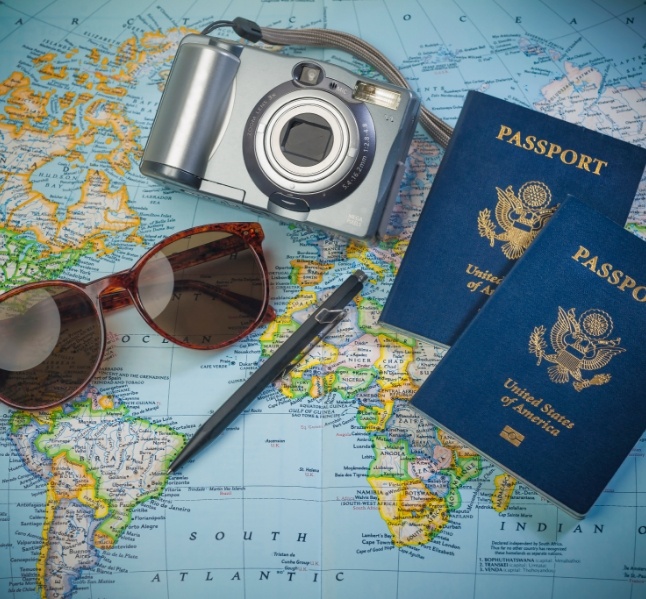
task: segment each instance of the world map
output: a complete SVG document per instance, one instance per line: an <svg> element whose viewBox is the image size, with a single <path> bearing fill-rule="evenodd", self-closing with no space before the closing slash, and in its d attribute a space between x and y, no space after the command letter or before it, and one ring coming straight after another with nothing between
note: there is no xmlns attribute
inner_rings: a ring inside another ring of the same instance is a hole
<svg viewBox="0 0 646 599"><path fill-rule="evenodd" d="M646 436L640 440L586 519L576 521L433 425L407 403L444 354L443 350L381 327L377 320L443 155L443 149L418 128L387 236L371 244L261 217L276 320L230 348L203 353L174 346L159 336L132 310L107 317L107 355L92 386L62 408L32 413L0 408L0 596L9 598L258 597L490 597L517 594L525 598L646 598ZM475 89L646 147L646 5L640 0L467 0L443 3L373 0L324 0L150 3L139 0L2 0L0 14L0 291L31 281L59 278L88 281L128 268L149 247L174 232L204 223L259 219L257 215L161 186L139 174L138 165L179 40L216 20L243 16L270 27L338 29L370 41L394 62L431 110L453 125L468 89ZM271 386L198 458L170 476L166 466L196 429L306 317L325 295L359 267L371 279L345 320L288 374ZM269 48L333 62L365 76L380 78L370 67L337 50ZM646 185L642 182L626 228L646 239ZM599 431L599 443L612 443L611 431Z"/></svg>

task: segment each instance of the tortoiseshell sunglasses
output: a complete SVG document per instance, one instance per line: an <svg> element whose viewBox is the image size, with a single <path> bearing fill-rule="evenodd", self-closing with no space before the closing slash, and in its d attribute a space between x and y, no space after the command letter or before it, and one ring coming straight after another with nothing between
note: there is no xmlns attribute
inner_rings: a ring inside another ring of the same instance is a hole
<svg viewBox="0 0 646 599"><path fill-rule="evenodd" d="M275 312L269 304L268 272L261 245L265 233L258 222L217 224L197 227L174 234L147 251L131 269L107 276L86 284L61 280L36 282L20 286L0 295L0 400L10 406L21 409L42 409L62 403L82 391L96 373L104 355L106 338L103 313L134 304L143 318L157 333L180 346L205 350L225 347L251 333L257 326L275 319Z"/></svg>

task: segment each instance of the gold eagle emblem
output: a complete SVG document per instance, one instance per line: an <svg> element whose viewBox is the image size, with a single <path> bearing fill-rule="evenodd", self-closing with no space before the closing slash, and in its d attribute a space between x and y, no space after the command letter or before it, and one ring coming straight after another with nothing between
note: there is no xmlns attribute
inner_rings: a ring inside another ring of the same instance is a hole
<svg viewBox="0 0 646 599"><path fill-rule="evenodd" d="M556 383L567 383L572 377L574 388L578 391L593 385L603 385L610 381L611 375L607 373L599 373L588 379L583 377L583 372L597 370L606 366L614 356L626 350L619 346L621 338L609 339L613 329L613 320L607 312L597 309L585 310L577 320L574 307L567 311L559 306L557 320L550 332L550 342L555 353L546 354L547 343L544 338L546 330L542 325L534 328L529 341L529 352L538 357L537 366L544 359L554 365L547 368L550 379Z"/></svg>
<svg viewBox="0 0 646 599"><path fill-rule="evenodd" d="M501 248L505 256L510 259L516 259L521 256L558 207L547 207L552 198L550 189L544 183L537 181L529 181L521 186L516 196L511 185L504 189L496 187L498 199L495 209L495 217L503 232L498 233L495 225L491 219L491 211L487 208L480 211L478 215L478 229L480 236L488 239L492 248L497 240L505 242Z"/></svg>

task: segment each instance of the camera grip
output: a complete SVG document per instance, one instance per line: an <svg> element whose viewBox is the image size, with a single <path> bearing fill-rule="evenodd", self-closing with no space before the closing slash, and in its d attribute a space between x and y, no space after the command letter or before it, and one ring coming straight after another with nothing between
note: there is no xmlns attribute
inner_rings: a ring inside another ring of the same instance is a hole
<svg viewBox="0 0 646 599"><path fill-rule="evenodd" d="M188 42L181 44L176 56L144 151L141 169L145 175L163 179L174 179L179 183L197 187L205 172L210 155L226 120L229 106L233 99L234 81L241 60L229 51L215 45Z"/></svg>

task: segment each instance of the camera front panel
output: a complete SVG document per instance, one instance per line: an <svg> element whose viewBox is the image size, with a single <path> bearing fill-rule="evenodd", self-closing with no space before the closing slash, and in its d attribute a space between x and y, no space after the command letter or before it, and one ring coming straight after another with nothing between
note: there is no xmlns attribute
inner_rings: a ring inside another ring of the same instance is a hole
<svg viewBox="0 0 646 599"><path fill-rule="evenodd" d="M363 78L335 65L290 57L247 46L233 46L215 38L191 35L184 38L194 44L213 45L241 59L235 77L225 85L217 85L214 79L190 101L213 101L215 106L197 112L185 106L167 102L156 118L151 135L170 122L165 114L180 120L189 116L215 139L214 144L190 143L185 145L206 160L206 168L192 175L196 182L189 186L176 173L184 174L184 163L171 169L165 167L149 173L142 167L142 172L165 182L232 205L244 206L253 211L287 220L305 222L357 238L371 238L383 227L398 191L419 108L419 98L409 90ZM175 152L178 146L163 136L167 143L148 144L144 160L153 146L162 152ZM166 86L175 93L185 94L179 78L172 76ZM191 82L204 74L200 69L190 68L183 75Z"/></svg>

